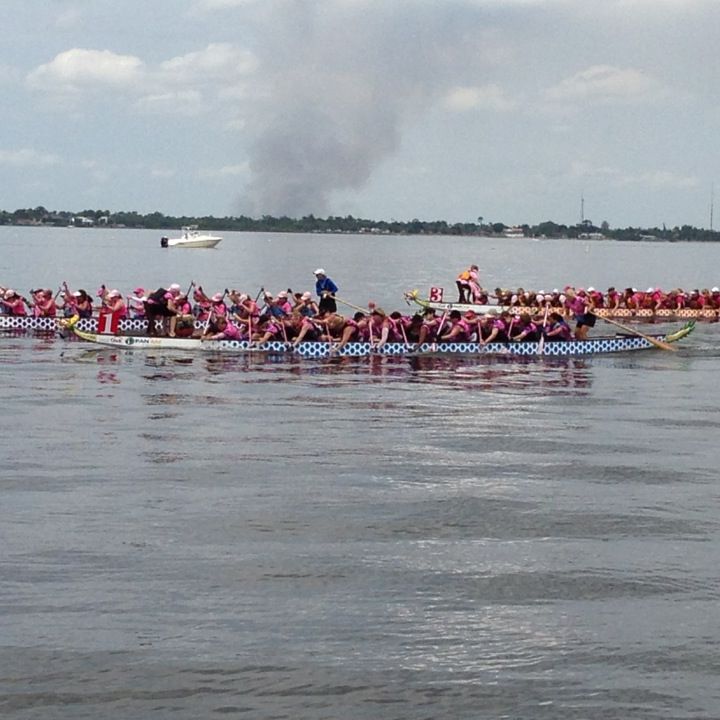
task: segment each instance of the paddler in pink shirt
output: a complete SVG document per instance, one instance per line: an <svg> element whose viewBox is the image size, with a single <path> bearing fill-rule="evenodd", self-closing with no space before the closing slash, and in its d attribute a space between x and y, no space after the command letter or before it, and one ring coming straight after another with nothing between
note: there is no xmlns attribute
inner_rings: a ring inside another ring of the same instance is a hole
<svg viewBox="0 0 720 720"><path fill-rule="evenodd" d="M42 290L36 290L33 294L33 313L35 317L56 317L57 313L57 306L52 292L49 288Z"/></svg>
<svg viewBox="0 0 720 720"><path fill-rule="evenodd" d="M508 334L511 330L514 324L514 318L510 319L510 315L507 311L503 311L499 316L495 310L488 313L488 317L490 322L490 333L480 341L483 346L490 343L504 343L508 342Z"/></svg>
<svg viewBox="0 0 720 720"><path fill-rule="evenodd" d="M204 335L201 338L202 341L211 340L240 340L240 331L233 323L229 322L225 316L217 316L214 320L215 331Z"/></svg>
<svg viewBox="0 0 720 720"><path fill-rule="evenodd" d="M100 311L100 314L115 314L120 319L126 318L127 314L127 309L124 301L118 289L111 289L104 297Z"/></svg>
<svg viewBox="0 0 720 720"><path fill-rule="evenodd" d="M465 342L469 341L472 332L468 323L462 316L458 310L452 310L449 316L450 324L449 328L439 339L440 342Z"/></svg>
<svg viewBox="0 0 720 720"><path fill-rule="evenodd" d="M9 289L5 291L4 297L0 301L6 309L6 313L13 316L27 316L25 299L12 289Z"/></svg>

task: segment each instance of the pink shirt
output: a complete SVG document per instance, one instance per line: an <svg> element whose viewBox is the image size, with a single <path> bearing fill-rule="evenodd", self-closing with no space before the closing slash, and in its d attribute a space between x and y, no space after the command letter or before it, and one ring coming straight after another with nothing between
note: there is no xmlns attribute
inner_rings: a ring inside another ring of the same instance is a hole
<svg viewBox="0 0 720 720"><path fill-rule="evenodd" d="M234 340L238 340L242 337L238 327L232 323L228 322L225 329L222 333L222 339Z"/></svg>

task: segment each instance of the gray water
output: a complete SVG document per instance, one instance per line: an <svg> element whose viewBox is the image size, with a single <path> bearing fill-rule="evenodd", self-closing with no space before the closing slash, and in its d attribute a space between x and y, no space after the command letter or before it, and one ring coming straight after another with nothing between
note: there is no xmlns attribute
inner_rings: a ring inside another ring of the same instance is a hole
<svg viewBox="0 0 720 720"><path fill-rule="evenodd" d="M3 460L0 470L0 711L4 718L392 718L716 718L720 716L717 556L720 550L716 446L720 328L706 323L673 353L655 351L581 359L342 359L311 361L100 350L58 338L0 335ZM402 290L445 285L469 262L479 261L486 283L549 288L566 284L715 286L718 246L511 241L452 238L398 238L229 234L215 251L161 250L154 232L0 229L0 284L56 287L61 280L92 289L101 282L127 290L138 284L201 281L206 289L311 287L314 267L324 265L348 301L403 309Z"/></svg>

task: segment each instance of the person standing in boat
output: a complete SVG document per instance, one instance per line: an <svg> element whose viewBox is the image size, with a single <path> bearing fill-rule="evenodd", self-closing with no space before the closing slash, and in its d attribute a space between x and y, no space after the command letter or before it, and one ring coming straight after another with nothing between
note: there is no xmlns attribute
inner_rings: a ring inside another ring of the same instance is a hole
<svg viewBox="0 0 720 720"><path fill-rule="evenodd" d="M314 273L316 280L316 293L320 299L318 307L320 312L334 313L337 312L337 305L335 299L335 295L339 289L335 283L329 278L323 268L318 268Z"/></svg>
<svg viewBox="0 0 720 720"><path fill-rule="evenodd" d="M565 303L566 307L573 315L576 321L575 336L576 340L586 340L590 328L594 327L596 321L596 317L593 312L594 306L590 297L581 290L575 291L575 289L568 286L565 290L566 299Z"/></svg>
<svg viewBox="0 0 720 720"><path fill-rule="evenodd" d="M477 298L483 293L479 283L479 267L474 264L459 274L456 281L456 285L458 290L458 304L474 303L477 302Z"/></svg>

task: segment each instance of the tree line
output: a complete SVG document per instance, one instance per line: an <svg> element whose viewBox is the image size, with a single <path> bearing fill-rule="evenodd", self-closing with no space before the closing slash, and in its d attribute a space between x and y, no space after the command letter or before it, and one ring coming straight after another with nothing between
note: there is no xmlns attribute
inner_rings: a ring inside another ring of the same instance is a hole
<svg viewBox="0 0 720 720"><path fill-rule="evenodd" d="M502 237L508 234L521 234L527 237L560 237L592 240L599 239L663 241L720 241L720 235L717 231L685 225L668 228L664 226L648 228L635 227L611 228L605 220L598 227L588 219L572 226L548 221L532 225L526 224L510 227L501 222L485 222L483 217L478 217L477 222L451 223L440 220L380 221L346 216L316 217L312 214L299 218L265 215L260 218L252 218L244 215L223 217L205 216L199 217L166 215L159 212L144 214L133 211L114 212L104 209L87 209L77 212L48 210L41 206L0 212L0 225L68 226L132 228L172 230L194 225L209 231L295 232L310 233L353 233L425 235L489 236Z"/></svg>

